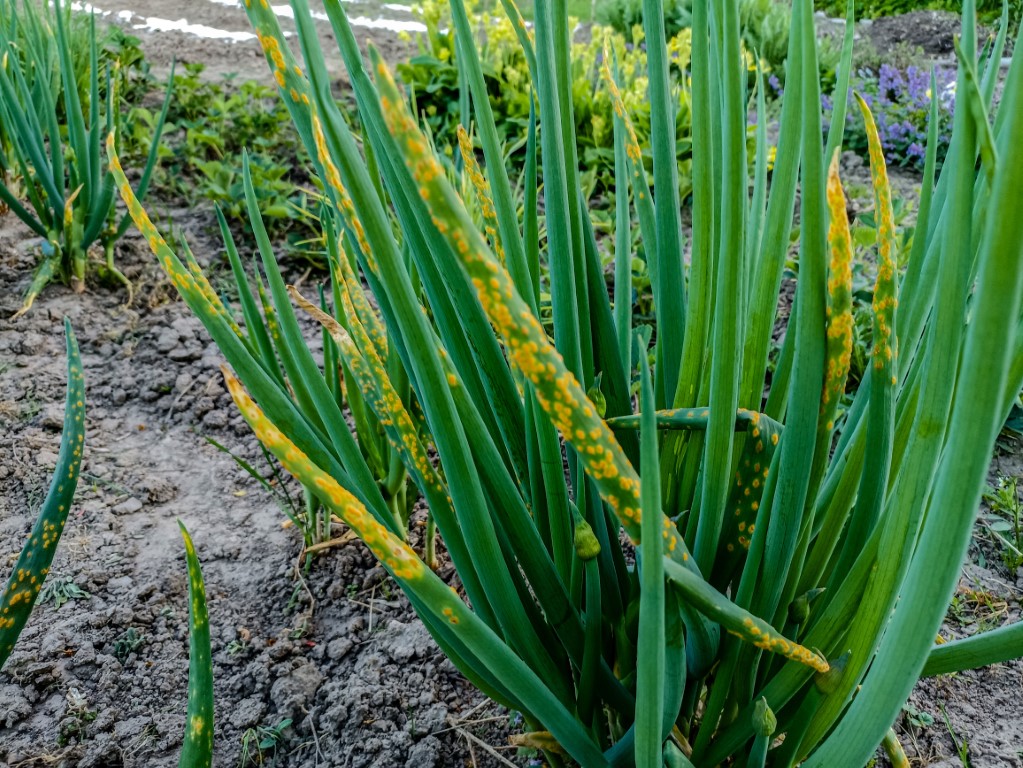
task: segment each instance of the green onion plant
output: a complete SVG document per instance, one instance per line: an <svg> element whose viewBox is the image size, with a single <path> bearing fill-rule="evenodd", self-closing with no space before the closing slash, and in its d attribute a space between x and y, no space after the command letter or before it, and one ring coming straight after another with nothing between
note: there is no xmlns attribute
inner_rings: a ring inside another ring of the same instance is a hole
<svg viewBox="0 0 1023 768"><path fill-rule="evenodd" d="M329 424L337 436L330 438L330 449L339 464L360 471L359 482L377 486L372 496L381 511L386 509L395 531L404 536L416 495L409 493L408 474L395 446L388 439L380 417L380 407L366 401L374 393L364 385L366 373L362 367L353 368L349 358L341 353L345 313L329 314L328 295L335 306L341 306L350 295L346 285L355 278L349 261L342 257L328 217L325 221L331 277L328 290L320 289L316 304L305 307L323 323L323 362L321 368L306 348L259 206L247 156L243 158L245 198L258 252L249 277L224 215L218 208L218 217L237 290L247 345L227 349L232 364L244 369L254 354L264 371L269 373L280 397L289 399L309 429L324 430ZM307 553L330 545L332 512L322 505L312 489L304 488L304 506L288 516L302 531ZM397 387L393 395L407 404L410 389L393 351L381 358L394 374ZM358 439L354 439L344 423L343 409L347 406ZM210 309L199 301L200 317ZM404 424L397 428L414 429ZM360 292L357 299L366 300Z"/></svg>
<svg viewBox="0 0 1023 768"><path fill-rule="evenodd" d="M214 732L214 697L210 630L205 587L200 563L192 540L184 524L179 519L178 524L184 539L189 586L189 675L187 713L184 735L179 760L179 768L209 768L212 764Z"/></svg>
<svg viewBox="0 0 1023 768"><path fill-rule="evenodd" d="M878 231L870 366L844 415L840 413L852 349L852 245L836 155L844 114L823 137L812 0L794 0L778 146L769 184L766 131L747 156L747 114L765 119L761 74L752 93L740 45L739 0L693 1L691 78L671 71L660 0L644 0L653 172L647 173L621 100L615 48L605 49L601 86L613 97L618 227L637 221L655 301L652 321L631 312L629 237L615 237L615 285L610 292L584 198L572 118L570 36L565 0L538 4L532 28L523 23L513 0L502 0L526 54L536 98L524 166L507 169L463 1L450 4L493 214L477 226L459 194L459 178L409 109L409 99L374 49L364 60L340 1L323 3L351 79L361 136L338 110L306 0L293 0L297 51L291 50L267 2L247 0L246 7L283 97L323 182L333 274L330 293L310 301L285 285L267 242L259 253L274 313L233 315L189 256L179 259L142 209L107 142L121 194L157 257L231 363L224 374L236 404L264 446L367 545L396 580L443 651L488 697L522 714L530 731L516 742L541 749L551 766L861 766L880 745L898 755L890 729L918 678L1019 655L1021 624L960 645L934 646L968 544L994 439L1023 383L1023 218L1013 212L1023 180L1023 157L1012 144L1023 129L1023 50L1017 45L997 110L993 105L1007 25L983 55L977 54L974 0L964 4L954 136L948 158L937 175L933 132L908 268L897 267L891 194L877 133L865 103ZM459 579L450 586L412 549L359 433L357 444L339 408L335 363L343 370L350 411L367 408L428 508ZM767 362L799 189L799 281L778 369L769 379ZM674 118L681 92L693 109L692 232L682 229ZM331 343L319 361L302 340L290 298L322 323ZM553 337L539 320L541 291L550 293ZM852 43L848 36L837 88L847 89Z"/></svg>
<svg viewBox="0 0 1023 768"><path fill-rule="evenodd" d="M121 126L120 107L116 91L117 75L100 65L94 18L90 16L84 53L81 35L71 35L72 16L59 0L40 9L27 1L18 6L17 0L0 0L0 133L0 201L43 240L43 256L26 293L20 315L28 310L39 293L56 276L69 280L76 293L84 290L89 248L95 243L103 249L103 272L132 290L129 282L114 264L114 245L130 224L130 218L117 215L113 179L103 160L102 137ZM138 189L141 196L147 191L158 155L159 141L171 97L171 77Z"/></svg>
<svg viewBox="0 0 1023 768"><path fill-rule="evenodd" d="M65 319L65 328L68 370L63 431L54 475L36 521L13 568L4 590L0 597L0 667L5 663L28 619L45 581L68 516L76 488L83 455L85 430L84 381L78 345L69 321Z"/></svg>

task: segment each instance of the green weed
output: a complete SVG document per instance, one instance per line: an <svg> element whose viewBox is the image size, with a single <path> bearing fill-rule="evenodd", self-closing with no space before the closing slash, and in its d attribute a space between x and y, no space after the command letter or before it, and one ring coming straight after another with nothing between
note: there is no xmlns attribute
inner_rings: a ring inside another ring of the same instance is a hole
<svg viewBox="0 0 1023 768"><path fill-rule="evenodd" d="M119 660L123 666L125 664L129 656L143 646L146 641L146 637L138 630L131 626L114 641L113 656Z"/></svg>
<svg viewBox="0 0 1023 768"><path fill-rule="evenodd" d="M1019 477L1000 477L996 486L989 486L983 496L991 513L983 515L983 523L1001 545L1001 557L1007 569L1014 575L1023 564L1023 501L1020 496L1019 487Z"/></svg>
<svg viewBox="0 0 1023 768"><path fill-rule="evenodd" d="M39 595L40 603L52 602L54 610L58 610L64 604L71 600L85 600L91 598L91 594L78 586L71 575L55 577L47 581Z"/></svg>
<svg viewBox="0 0 1023 768"><path fill-rule="evenodd" d="M58 745L62 746L72 743L82 743L86 737L87 725L96 719L97 713L89 708L85 697L77 688L71 687L66 694L66 713L60 723L58 737Z"/></svg>
<svg viewBox="0 0 1023 768"><path fill-rule="evenodd" d="M969 757L969 742L958 735L952 725L944 704L940 704L939 706L946 729L952 740L958 758L961 764L962 768L972 768L972 764Z"/></svg>
<svg viewBox="0 0 1023 768"><path fill-rule="evenodd" d="M271 766L275 762L278 749L285 739L285 732L292 724L292 719L284 719L273 725L262 725L247 729L242 736L242 748L239 768L246 768L251 765L262 765L269 759Z"/></svg>
<svg viewBox="0 0 1023 768"><path fill-rule="evenodd" d="M251 645L242 639L235 639L228 643L225 649L228 655L233 658L235 657L247 655L251 649Z"/></svg>
<svg viewBox="0 0 1023 768"><path fill-rule="evenodd" d="M906 703L902 708L903 714L908 725L918 729L924 729L928 728L934 724L934 720L933 716L926 712L919 710L910 703Z"/></svg>
<svg viewBox="0 0 1023 768"><path fill-rule="evenodd" d="M255 81L235 82L233 75L213 82L203 76L205 65L192 62L174 77L175 98L168 115L161 186L193 203L203 199L219 206L232 223L247 221L242 174L243 157L247 152L257 194L257 203L271 238L287 242L290 252L309 255L323 252L321 229L315 213L319 195L308 169L308 159L283 104L271 89ZM137 110L137 121L141 134L154 118L150 111Z"/></svg>

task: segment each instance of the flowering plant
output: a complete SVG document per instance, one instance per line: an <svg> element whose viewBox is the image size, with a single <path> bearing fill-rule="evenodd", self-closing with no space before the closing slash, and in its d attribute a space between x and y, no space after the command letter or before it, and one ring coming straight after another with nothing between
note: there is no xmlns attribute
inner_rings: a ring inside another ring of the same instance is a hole
<svg viewBox="0 0 1023 768"><path fill-rule="evenodd" d="M593 173L586 187L597 194L613 192L613 109L609 93L599 84L605 35L609 35L623 80L621 98L633 124L648 169L653 166L648 142L651 130L647 72L647 55L642 26L637 26L626 35L598 24L571 42L571 88L572 112L583 165ZM418 52L396 70L415 97L415 107L438 147L452 157L452 148L457 145L456 130L466 105L462 96L455 28L446 4L428 0L412 8L427 29L417 37ZM467 2L466 9L471 27L486 32L479 56L499 138L520 159L525 149L533 87L530 65L517 36L515 23L506 15L483 10L480 3ZM667 50L672 75L680 86L676 122L679 150L680 195L684 198L690 193L691 135L688 80L692 32L686 27L667 39Z"/></svg>
<svg viewBox="0 0 1023 768"><path fill-rule="evenodd" d="M873 112L887 163L923 170L925 161L927 137L933 100L937 99L937 161L940 167L947 153L954 114L956 73L954 69L936 67L932 86L931 73L913 64L903 68L884 63L875 74L866 68L857 72L848 96L850 107L854 106L854 93L859 93ZM850 108L846 111L845 143L848 148L866 157L868 145L864 122L858 110ZM830 95L821 95L826 127L830 121L834 105Z"/></svg>

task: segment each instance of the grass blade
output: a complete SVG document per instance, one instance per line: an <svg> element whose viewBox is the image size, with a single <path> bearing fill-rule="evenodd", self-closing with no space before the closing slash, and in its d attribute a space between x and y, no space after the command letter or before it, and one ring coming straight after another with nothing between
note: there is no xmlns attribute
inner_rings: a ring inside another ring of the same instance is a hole
<svg viewBox="0 0 1023 768"><path fill-rule="evenodd" d="M1005 339L1004 316L1018 317L1023 299L1023 273L1017 267L1023 255L1023 222L1018 216L1002 216L1023 182L1023 154L1006 153L995 177L982 243L975 298L965 340L958 388L971 396L955 400L945 445L955 447L943 451L928 509L928 523L921 534L897 608L886 631L862 689L837 727L807 763L808 768L833 764L828 759L865 760L891 724L919 674L958 577L958 569L938 568L938 562L961 561L968 543L992 446L1003 416L984 405L1002 400L1014 345ZM1007 81L1005 109L1013 132L1023 131L1023 94L1019 88L1023 74L1023 58L1017 50L1014 66ZM973 176L973 167L963 164L959 168ZM973 4L968 2L963 17L973 12Z"/></svg>
<svg viewBox="0 0 1023 768"><path fill-rule="evenodd" d="M656 220L656 240L645 242L659 330L655 392L659 393L659 405L663 406L677 387L685 329L687 297L684 289L683 244L681 229L676 137L675 133L677 104L671 99L663 4L660 0L643 0L643 21L646 41L649 88L651 133L650 140L653 157L654 179L654 204Z"/></svg>
<svg viewBox="0 0 1023 768"><path fill-rule="evenodd" d="M734 446L731 417L738 405L741 370L739 355L740 321L736 314L742 314L743 252L748 176L746 157L746 123L740 66L738 0L712 4L721 11L715 20L722 28L725 48L721 51L723 66L720 76L722 83L722 202L712 330L713 355L710 364L710 421L707 432L698 522L693 550L702 571L708 573L712 570L722 531Z"/></svg>
<svg viewBox="0 0 1023 768"><path fill-rule="evenodd" d="M476 127L480 137L487 165L487 173L493 194L493 210L510 273L521 295L531 298L532 294L529 288L531 282L521 235L518 227L516 207L490 103L490 99L481 64L464 5L462 0L451 0L450 4L459 50L459 60L463 66L472 96L472 102L476 118Z"/></svg>

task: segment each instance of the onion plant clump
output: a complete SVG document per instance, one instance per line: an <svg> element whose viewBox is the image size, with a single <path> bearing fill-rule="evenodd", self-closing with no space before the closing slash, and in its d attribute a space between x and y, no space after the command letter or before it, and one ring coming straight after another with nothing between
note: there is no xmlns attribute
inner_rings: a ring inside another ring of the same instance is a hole
<svg viewBox="0 0 1023 768"><path fill-rule="evenodd" d="M17 0L0 0L0 147L0 201L43 240L43 256L26 293L20 314L28 310L42 289L56 276L69 281L76 292L83 292L90 247L97 243L103 252L102 272L132 290L129 282L114 264L113 247L130 225L130 218L117 215L113 178L103 159L102 138L121 125L120 105L116 90L121 78L106 65L101 68L94 18L90 17L85 35L73 27L70 11L58 1L39 10L27 1L18 6ZM169 85L139 184L139 195L145 195L157 158L160 137L171 93Z"/></svg>
<svg viewBox="0 0 1023 768"><path fill-rule="evenodd" d="M533 29L523 24L513 0L502 0L526 56L536 95L524 164L508 172L491 111L471 25L460 0L451 9L483 165L466 169L482 183L463 186L409 109L407 95L372 48L367 66L339 0L324 3L352 83L362 135L356 136L337 108L307 2L293 0L300 60L290 48L267 3L246 4L285 102L324 182L331 289L313 303L291 288L293 301L322 322L329 339L321 366L301 339L292 302L267 242L259 253L272 301L231 312L187 253L183 262L158 233L112 157L122 196L163 266L226 355L228 389L263 445L364 542L401 586L439 645L465 675L495 701L522 713L530 731L518 743L542 749L550 765L864 765L878 746L901 752L890 728L918 678L1018 655L1021 625L936 648L934 644L968 544L994 439L1023 382L1023 217L1011 215L1023 177L1023 156L1011 144L1023 127L1023 52L1017 46L997 114L991 108L1007 24L989 51L977 56L974 2L966 0L959 50L958 108L946 161L937 174L933 119L918 221L907 269L896 264L892 202L880 141L868 105L859 101L869 137L878 237L870 366L846 413L839 413L852 346L851 242L836 154L846 117L837 113L824 147L812 0L794 0L779 143L769 186L762 75L751 95L741 50L738 0L694 0L692 23L693 228L682 235L674 131L678 89L671 79L660 0L644 0L653 166L645 169L621 94L614 48L604 54L602 82L613 104L616 183L615 284L609 293L581 188L570 88L570 32L564 0L538 5ZM393 455L427 505L459 578L452 589L414 549L370 462L372 435L351 433L338 406L337 389L375 418ZM799 280L781 361L762 400L797 187L800 191ZM635 219L644 244L654 303L652 322L633 314L629 230ZM756 154L748 163L746 130L749 101L759 114ZM852 34L848 34L836 91L848 89ZM553 338L539 318L541 290L551 294ZM273 358L259 328L272 317ZM476 224L458 188L486 215Z"/></svg>

